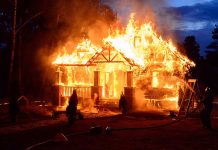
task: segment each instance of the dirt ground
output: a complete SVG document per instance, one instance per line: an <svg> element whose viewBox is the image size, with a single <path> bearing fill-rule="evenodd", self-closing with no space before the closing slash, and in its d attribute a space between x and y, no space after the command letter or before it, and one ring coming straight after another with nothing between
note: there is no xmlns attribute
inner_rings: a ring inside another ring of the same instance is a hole
<svg viewBox="0 0 218 150"><path fill-rule="evenodd" d="M203 128L199 119L191 117L182 120L178 120L165 116L151 115L143 112L126 116L118 115L112 116L112 117L86 118L82 120L77 120L74 125L68 127L65 116L61 116L57 119L48 119L20 124L5 126L0 128L0 140L1 150L12 150L10 149L23 150L31 146L51 139L53 141L31 148L34 149L51 149L55 150L78 149L98 149L117 150L115 149L124 150L142 149L161 150L184 150L188 149L192 150L195 149L214 150L218 149L218 120L215 116L212 121L214 129L213 132ZM55 137L60 133L61 133L69 140L65 142L58 142ZM111 128L111 130L106 130L107 126ZM95 130L92 128L96 126Z"/></svg>
<svg viewBox="0 0 218 150"><path fill-rule="evenodd" d="M201 150L218 150L218 110L216 105L212 115L212 123L214 130L211 131L203 128L197 113L185 119L173 118L167 115L163 115L158 112L149 111L145 112L136 112L124 116L118 113L114 113L108 116L104 115L86 114L84 119L78 120L71 126L67 126L67 119L64 114L60 115L58 118L44 117L43 118L37 117L33 119L30 117L22 118L15 124L8 123L1 120L0 123L0 150L9 150L13 149L17 150L34 149L46 150L50 149L55 150L78 150L82 149L103 150L168 150L194 150L192 149ZM43 144L33 147L40 143L45 143ZM62 139L66 141L58 141ZM60 134L62 135L60 139Z"/></svg>

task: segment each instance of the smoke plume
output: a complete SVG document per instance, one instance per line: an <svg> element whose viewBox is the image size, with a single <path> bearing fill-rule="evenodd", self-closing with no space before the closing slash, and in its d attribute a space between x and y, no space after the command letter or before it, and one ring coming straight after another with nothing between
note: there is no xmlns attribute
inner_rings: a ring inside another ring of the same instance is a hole
<svg viewBox="0 0 218 150"><path fill-rule="evenodd" d="M177 13L173 10L168 9L166 0L117 0L103 0L103 4L104 3L111 6L116 13L117 11L118 16L118 20L120 20L124 25L127 24L129 17L132 12L135 13L136 19L142 21L151 22L155 24L155 29L163 35L167 36L166 37L170 36L172 37L173 36L171 32L168 31L174 27L176 23L173 18L178 17Z"/></svg>

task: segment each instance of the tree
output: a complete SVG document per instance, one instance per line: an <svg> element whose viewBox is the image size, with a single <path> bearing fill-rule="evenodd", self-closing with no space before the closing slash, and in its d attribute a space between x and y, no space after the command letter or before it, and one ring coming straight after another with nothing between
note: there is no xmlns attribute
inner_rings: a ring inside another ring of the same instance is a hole
<svg viewBox="0 0 218 150"><path fill-rule="evenodd" d="M188 58L192 60L196 63L199 61L200 57L199 50L200 52L200 47L198 43L196 41L195 36L187 36L185 39L183 44L185 49L185 52Z"/></svg>
<svg viewBox="0 0 218 150"><path fill-rule="evenodd" d="M215 27L213 31L212 32L212 37L213 41L207 46L207 49L211 49L211 51L206 51L207 55L206 53L206 59L208 62L210 64L215 67L218 67L218 27L216 24Z"/></svg>
<svg viewBox="0 0 218 150"><path fill-rule="evenodd" d="M183 44L184 49L183 50L183 54L184 54L191 60L195 62L196 66L191 68L190 69L189 73L186 75L188 75L192 78L199 78L200 74L199 76L199 71L200 67L199 69L200 53L199 55L200 48L199 44L196 41L195 36L187 36L184 41Z"/></svg>

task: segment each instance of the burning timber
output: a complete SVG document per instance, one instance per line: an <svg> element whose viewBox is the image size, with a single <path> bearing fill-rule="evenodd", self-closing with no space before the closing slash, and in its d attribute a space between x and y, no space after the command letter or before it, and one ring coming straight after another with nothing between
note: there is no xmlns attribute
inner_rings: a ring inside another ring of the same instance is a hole
<svg viewBox="0 0 218 150"><path fill-rule="evenodd" d="M118 107L120 95L123 92L127 100L129 110L145 109L154 106L161 109L178 109L179 90L184 90L185 83L184 78L190 67L196 66L195 64L186 57L182 55L170 41L165 41L158 35L154 31L152 27L149 23L142 24L140 25L136 23L132 15L125 30L117 30L106 38L102 40L103 46L94 45L89 39L83 39L70 53L66 53L66 48L69 52L68 46L63 46L63 50L59 52L53 63L57 70L56 73L56 81L54 88L56 94L54 98L54 106L57 106L57 109L65 109L68 102L68 100L74 89L76 89L79 99L79 109L83 111L93 112L97 112L99 107Z"/></svg>

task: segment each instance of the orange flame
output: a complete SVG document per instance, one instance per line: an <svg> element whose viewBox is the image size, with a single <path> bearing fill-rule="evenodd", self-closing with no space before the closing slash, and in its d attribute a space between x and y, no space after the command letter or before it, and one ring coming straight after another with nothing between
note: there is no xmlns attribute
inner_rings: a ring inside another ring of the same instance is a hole
<svg viewBox="0 0 218 150"><path fill-rule="evenodd" d="M66 49L67 48L63 47L63 54L61 54L59 53L57 57L52 63L55 64L85 64L90 58L92 56L97 52L103 51L102 50L102 48L93 44L92 43L90 40L86 39L85 40L78 44L76 47L70 54L66 52Z"/></svg>
<svg viewBox="0 0 218 150"><path fill-rule="evenodd" d="M185 65L195 66L194 62L191 61L186 57L179 53L179 52L174 45L170 41L168 42L164 41L161 36L158 36L153 29L151 25L151 23L146 23L141 25L137 25L134 19L134 14L132 14L126 29L124 33L119 33L121 32L117 30L114 35L110 35L108 38L104 39L104 43L108 43L112 46L117 50L122 53L127 57L133 60L139 65L142 67L148 66L152 64L163 63L161 64L165 65L167 70L172 72L174 68L173 65L177 64L180 68L180 72L181 70L182 72L181 67L187 66Z"/></svg>
<svg viewBox="0 0 218 150"><path fill-rule="evenodd" d="M164 65L168 71L173 71L175 65L177 65L177 69L181 69L179 70L182 71L183 67L187 65L190 66L195 66L194 62L190 61L187 57L181 54L173 44L171 41L164 41L161 36L158 36L151 26L151 23L145 23L141 25L137 25L134 19L134 14L131 14L131 17L127 26L124 33L120 30L116 29L116 31L103 40L104 46L108 44L121 53L126 57L133 60L137 64L142 67L145 67L154 64L160 63ZM97 52L101 52L102 48L93 44L90 40L85 39L85 40L78 44L75 48L70 54L66 53L65 47L63 48L64 52L63 54L59 54L53 62L53 64L85 64L90 58L92 56Z"/></svg>
<svg viewBox="0 0 218 150"><path fill-rule="evenodd" d="M71 53L67 53L65 47L63 47L63 53L59 53L58 55L52 63L55 64L61 64L63 65L68 64L73 65L77 64L81 64L85 65L92 59L94 55L101 53L108 45L121 54L125 57L131 60L135 64L139 66L137 72L141 72L135 78L139 80L141 74L147 74L144 76L151 78L151 88L162 88L173 89L177 92L179 85L179 81L174 78L171 78L167 80L163 71L173 76L175 72L179 72L182 77L190 67L194 67L195 63L180 53L170 40L166 41L159 35L155 31L150 23L146 23L140 24L136 22L134 18L134 14L132 14L126 28L124 29L117 29L111 32L111 34L106 38L102 40L104 46L94 45L90 40L86 39L73 48ZM100 80L104 82L109 87L103 86L102 95L109 95L113 93L118 96L119 94L116 90L118 86L118 83L108 84L109 77L115 79L119 77L115 74L111 74L115 68L113 63L109 65L105 64L103 68L99 65L100 70L105 71L104 81L101 76ZM66 79L70 81L66 84L69 86L74 85L89 85L81 83L83 82L90 81L92 84L91 80L83 78L79 81L74 80L74 83L70 82L73 80L72 74L72 70L67 69L68 76L70 76ZM167 98L173 100L178 99L175 91L174 95ZM105 89L112 87L113 91L109 91L109 93L105 93ZM117 68L122 68L119 64L115 64ZM149 67L151 72L146 72L143 70L148 70ZM93 67L91 71L94 71ZM79 76L81 79L81 73ZM76 81L79 84L75 84Z"/></svg>

